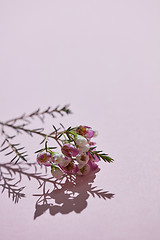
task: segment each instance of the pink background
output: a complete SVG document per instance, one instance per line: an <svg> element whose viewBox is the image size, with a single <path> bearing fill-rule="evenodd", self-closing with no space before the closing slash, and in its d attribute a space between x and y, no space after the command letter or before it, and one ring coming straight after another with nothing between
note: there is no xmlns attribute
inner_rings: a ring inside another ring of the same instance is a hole
<svg viewBox="0 0 160 240"><path fill-rule="evenodd" d="M63 105L69 103L74 114L66 117L53 120L47 118L46 128L48 132L53 122L58 125L60 121L66 126L82 124L89 125L98 130L100 134L97 138L98 147L111 155L115 160L114 164L100 163L101 170L97 175L92 185L115 196L107 200L89 194L85 197L85 184L78 190L81 195L78 206L82 206L80 213L76 213L71 207L69 212L53 214L51 209L44 209L44 213L34 219L35 205L38 197L32 195L42 193L36 180L23 177L19 187L26 186L23 191L26 196L15 205L6 190L1 194L0 215L0 226L1 238L6 240L15 239L66 239L103 240L107 239L114 240L143 240L160 240L160 104L160 74L159 70L160 58L160 0L140 0L128 1L122 0L108 1L82 0L78 1L72 0L26 0L0 0L0 81L1 85L0 102L1 115L0 120L4 121L20 115L25 112L29 113L41 106L42 110L49 106ZM22 135L21 140L22 144L26 146L30 155L29 162L35 162L34 151L38 149L40 139ZM1 163L11 160L0 153ZM40 122L35 119L34 126L39 127ZM51 199L51 204L55 204L54 199ZM52 190L53 184L48 188ZM87 202L87 206L83 206Z"/></svg>

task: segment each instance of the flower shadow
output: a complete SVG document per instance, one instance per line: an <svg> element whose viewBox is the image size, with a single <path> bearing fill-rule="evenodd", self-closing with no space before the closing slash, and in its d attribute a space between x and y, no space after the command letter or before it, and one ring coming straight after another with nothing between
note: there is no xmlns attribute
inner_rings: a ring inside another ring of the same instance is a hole
<svg viewBox="0 0 160 240"><path fill-rule="evenodd" d="M105 200L114 198L114 194L109 192L102 189L98 189L97 186L93 186L94 181L99 170L98 169L85 176L79 176L69 175L64 177L60 179L56 179L52 177L48 177L47 168L42 168L40 173L40 166L35 163L20 163L16 164L8 163L2 163L0 166L0 188L2 188L2 192L7 191L8 193L8 197L11 198L14 203L18 203L20 199L22 199L26 197L23 191L25 186L21 187L20 185L23 181L23 177L27 177L29 181L35 180L38 184L38 189L42 192L38 194L33 194L34 197L38 197L35 206L34 219L36 219L42 215L48 210L50 215L54 216L59 213L62 214L68 214L72 212L79 213L83 211L88 205L87 201L90 196L100 198Z"/></svg>
<svg viewBox="0 0 160 240"><path fill-rule="evenodd" d="M85 176L67 176L60 180L56 180L54 183L54 186L52 191L47 190L45 181L43 187L43 193L41 194L36 194L33 196L39 197L36 203L35 209L34 219L35 219L40 216L49 209L49 213L53 216L59 213L63 214L67 214L71 212L79 213L83 211L87 206L88 205L87 200L90 196L97 197L105 199L104 200L113 198L115 194L107 192L102 189L97 189L97 186L92 186L93 182L96 177L96 173L100 170L98 168L97 170Z"/></svg>

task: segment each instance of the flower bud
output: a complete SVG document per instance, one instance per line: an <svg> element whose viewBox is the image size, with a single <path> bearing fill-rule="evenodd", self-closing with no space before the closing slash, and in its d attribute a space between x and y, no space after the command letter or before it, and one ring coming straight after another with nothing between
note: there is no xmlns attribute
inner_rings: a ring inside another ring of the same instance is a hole
<svg viewBox="0 0 160 240"><path fill-rule="evenodd" d="M88 143L86 138L80 135L78 135L75 141L78 146L83 147L86 145L88 144L86 143Z"/></svg>
<svg viewBox="0 0 160 240"><path fill-rule="evenodd" d="M59 153L54 153L53 158L53 162L57 163L57 164L61 162L63 159L63 155Z"/></svg>
<svg viewBox="0 0 160 240"><path fill-rule="evenodd" d="M61 149L62 153L66 156L69 157L73 157L71 156L75 157L79 152L77 148L70 144L64 144Z"/></svg>
<svg viewBox="0 0 160 240"><path fill-rule="evenodd" d="M63 174L62 170L58 167L55 166L51 168L51 172L52 176L59 179L60 178L64 175Z"/></svg>
<svg viewBox="0 0 160 240"><path fill-rule="evenodd" d="M80 168L83 166L89 161L89 156L87 154L84 153L84 154L81 155L77 155L76 160L79 164L78 166ZM80 166L80 167L79 166Z"/></svg>
<svg viewBox="0 0 160 240"><path fill-rule="evenodd" d="M79 175L87 175L90 171L90 167L87 163L86 165L82 167L79 171L79 172L76 173Z"/></svg>
<svg viewBox="0 0 160 240"><path fill-rule="evenodd" d="M98 167L98 166L95 162L89 161L88 160L88 165L89 165L91 170L95 171Z"/></svg>
<svg viewBox="0 0 160 240"><path fill-rule="evenodd" d="M72 161L65 167L63 167L64 172L67 174L74 174L79 170L73 161Z"/></svg>
<svg viewBox="0 0 160 240"><path fill-rule="evenodd" d="M92 129L88 129L86 132L86 137L88 138L92 138L94 135L94 131Z"/></svg>
<svg viewBox="0 0 160 240"><path fill-rule="evenodd" d="M64 167L68 166L68 165L71 161L72 159L70 157L66 157L66 156L62 158L59 163L60 165L60 166Z"/></svg>
<svg viewBox="0 0 160 240"><path fill-rule="evenodd" d="M37 156L37 161L39 165L51 166L51 163L49 162L52 162L52 158L50 153L39 153Z"/></svg>
<svg viewBox="0 0 160 240"><path fill-rule="evenodd" d="M90 145L88 144L84 145L86 146L80 147L78 149L80 154L88 152L90 148Z"/></svg>

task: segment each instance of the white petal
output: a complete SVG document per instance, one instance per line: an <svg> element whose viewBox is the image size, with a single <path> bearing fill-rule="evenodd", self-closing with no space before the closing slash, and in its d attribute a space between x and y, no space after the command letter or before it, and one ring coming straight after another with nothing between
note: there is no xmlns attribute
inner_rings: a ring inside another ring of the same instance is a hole
<svg viewBox="0 0 160 240"><path fill-rule="evenodd" d="M60 170L61 169L57 167L51 171L53 177L57 178L61 178L63 176L63 172Z"/></svg>
<svg viewBox="0 0 160 240"><path fill-rule="evenodd" d="M82 174L85 175L87 175L90 171L90 167L87 163L83 168L82 170Z"/></svg>
<svg viewBox="0 0 160 240"><path fill-rule="evenodd" d="M86 143L88 143L86 138L80 135L78 135L76 141L75 141L78 146L83 147L86 145L88 144Z"/></svg>
<svg viewBox="0 0 160 240"><path fill-rule="evenodd" d="M82 164L82 165L87 163L89 160L89 156L88 155L84 153L85 154L77 155L76 157L76 161L81 164Z"/></svg>
<svg viewBox="0 0 160 240"><path fill-rule="evenodd" d="M86 146L80 147L78 149L81 154L84 153L88 152L90 147L90 145L88 144L84 145Z"/></svg>
<svg viewBox="0 0 160 240"><path fill-rule="evenodd" d="M55 161L56 163L60 163L63 158L63 155L59 153L55 153L54 155L55 157Z"/></svg>

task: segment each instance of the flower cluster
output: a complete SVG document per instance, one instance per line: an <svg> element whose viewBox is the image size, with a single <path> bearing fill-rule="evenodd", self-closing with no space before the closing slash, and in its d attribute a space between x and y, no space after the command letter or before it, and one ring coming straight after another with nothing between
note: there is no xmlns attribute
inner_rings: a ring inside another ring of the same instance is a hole
<svg viewBox="0 0 160 240"><path fill-rule="evenodd" d="M48 147L45 141L45 148L37 151L38 155L37 156L37 161L40 165L44 165L51 168L51 172L54 178L61 178L65 174L70 174L85 175L94 170L98 168L97 162L101 159L105 161L111 162L114 160L106 154L101 151L96 151L96 143L92 142L92 138L97 136L97 131L94 131L91 127L85 126L81 126L73 128L70 127L66 130L58 132L58 131L54 126L55 132L51 133L61 148L61 153L55 152L52 150L56 147Z"/></svg>

